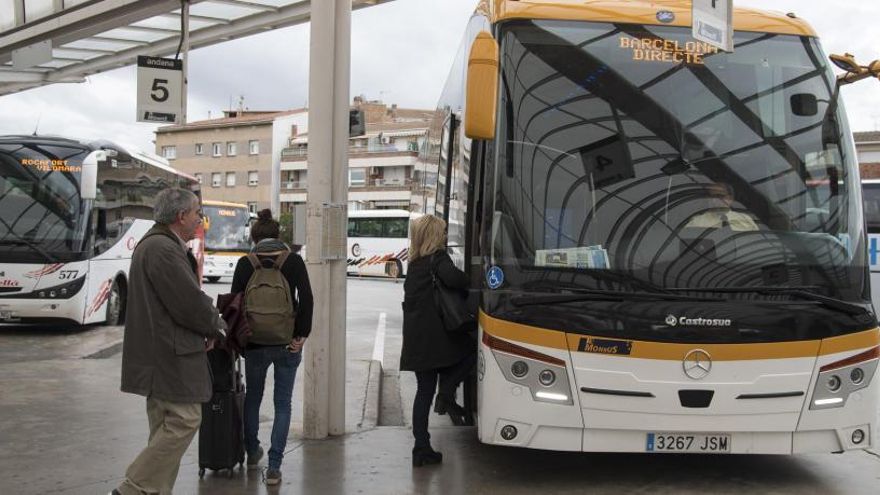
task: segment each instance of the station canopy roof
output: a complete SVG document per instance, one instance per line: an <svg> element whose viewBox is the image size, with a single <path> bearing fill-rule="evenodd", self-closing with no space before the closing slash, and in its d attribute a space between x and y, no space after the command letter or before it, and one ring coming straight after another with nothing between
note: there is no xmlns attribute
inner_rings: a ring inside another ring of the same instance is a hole
<svg viewBox="0 0 880 495"><path fill-rule="evenodd" d="M86 76L134 64L139 55L174 57L181 39L181 0L0 0L0 96L58 82L83 82ZM189 46L193 49L309 21L311 14L311 0L189 0ZM393 0L352 0L353 11Z"/></svg>

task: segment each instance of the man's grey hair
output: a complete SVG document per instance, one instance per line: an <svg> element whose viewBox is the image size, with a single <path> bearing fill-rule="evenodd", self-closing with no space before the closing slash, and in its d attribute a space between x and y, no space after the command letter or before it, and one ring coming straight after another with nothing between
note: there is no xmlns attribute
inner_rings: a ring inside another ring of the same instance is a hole
<svg viewBox="0 0 880 495"><path fill-rule="evenodd" d="M185 189L177 188L169 188L161 191L156 197L156 202L154 210L154 219L158 224L170 225L176 222L178 213L187 211L191 209L197 200L197 196L192 192Z"/></svg>

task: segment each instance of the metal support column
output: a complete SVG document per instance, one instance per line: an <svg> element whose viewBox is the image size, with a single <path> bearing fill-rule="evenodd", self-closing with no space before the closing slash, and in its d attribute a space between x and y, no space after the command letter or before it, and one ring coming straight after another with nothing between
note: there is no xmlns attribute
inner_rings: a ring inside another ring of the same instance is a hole
<svg viewBox="0 0 880 495"><path fill-rule="evenodd" d="M312 3L310 55L309 126L307 224L307 263L315 300L315 308L312 331L305 348L304 431L306 438L316 439L345 433L346 305L346 260L344 251L340 259L333 259L328 240L335 239L327 227L346 224L344 207L347 203L349 118L351 0L325 0ZM342 205L342 216L337 215Z"/></svg>

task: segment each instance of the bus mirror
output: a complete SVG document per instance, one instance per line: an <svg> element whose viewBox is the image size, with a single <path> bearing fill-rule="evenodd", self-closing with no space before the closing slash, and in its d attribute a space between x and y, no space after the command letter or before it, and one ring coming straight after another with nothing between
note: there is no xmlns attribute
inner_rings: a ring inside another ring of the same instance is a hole
<svg viewBox="0 0 880 495"><path fill-rule="evenodd" d="M818 112L818 104L815 95L808 93L799 93L791 96L790 101L791 109L793 114L799 116L815 116Z"/></svg>
<svg viewBox="0 0 880 495"><path fill-rule="evenodd" d="M102 150L94 150L82 161L82 167L80 185L80 195L83 200L94 200L97 196L97 184L98 162L106 160L106 153Z"/></svg>
<svg viewBox="0 0 880 495"><path fill-rule="evenodd" d="M497 43L490 33L482 30L477 36L471 48L468 60L465 111L464 123L466 136L472 139L491 140L495 137L499 60L499 51Z"/></svg>
<svg viewBox="0 0 880 495"><path fill-rule="evenodd" d="M856 61L853 55L846 53L843 55L831 54L829 58L835 66L844 71L858 73L861 69L860 65Z"/></svg>

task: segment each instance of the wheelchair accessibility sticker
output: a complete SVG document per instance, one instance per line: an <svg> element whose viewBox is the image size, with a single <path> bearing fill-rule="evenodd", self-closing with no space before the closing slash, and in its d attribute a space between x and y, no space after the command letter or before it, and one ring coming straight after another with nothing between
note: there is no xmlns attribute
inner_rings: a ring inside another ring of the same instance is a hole
<svg viewBox="0 0 880 495"><path fill-rule="evenodd" d="M487 283L490 289L496 289L502 285L504 281L504 276L503 272L500 267L496 266L491 266L486 275Z"/></svg>

